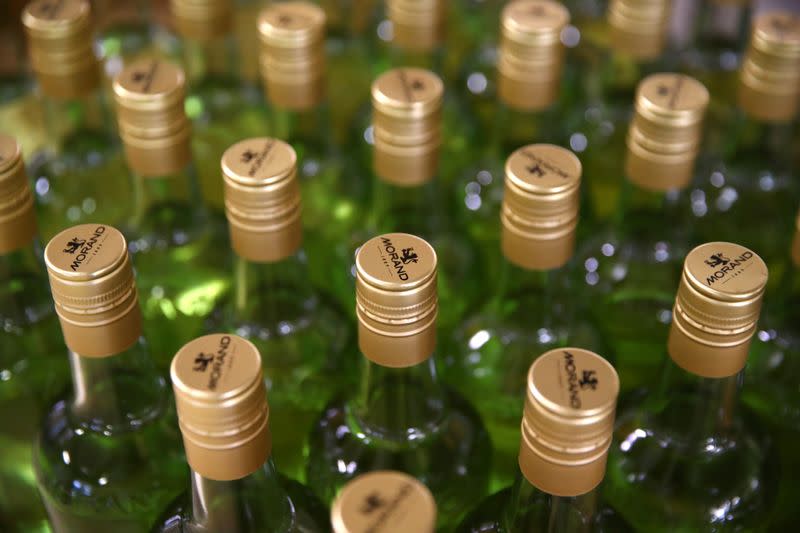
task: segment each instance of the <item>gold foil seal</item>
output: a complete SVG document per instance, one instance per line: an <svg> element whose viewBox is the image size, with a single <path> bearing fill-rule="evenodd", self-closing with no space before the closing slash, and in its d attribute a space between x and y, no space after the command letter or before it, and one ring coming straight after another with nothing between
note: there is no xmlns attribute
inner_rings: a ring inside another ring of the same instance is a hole
<svg viewBox="0 0 800 533"><path fill-rule="evenodd" d="M244 140L232 146L223 154L221 163L225 190L225 206L232 246L237 255L250 261L261 262L276 262L293 255L301 245L302 237L300 186L296 177L297 158L294 149L286 143L276 139L264 137Z"/></svg>
<svg viewBox="0 0 800 533"><path fill-rule="evenodd" d="M193 471L208 479L226 481L244 478L262 466L271 454L271 434L269 428L269 410L263 376L261 356L255 346L247 340L233 334L211 334L196 339L183 346L173 358L170 370L180 428L182 433L187 460Z"/></svg>
<svg viewBox="0 0 800 533"><path fill-rule="evenodd" d="M258 18L258 26L261 44L260 61L261 74L270 101L280 107L296 110L309 109L319 104L325 98L325 33L326 17L323 9L309 2L292 1L273 4L263 10Z"/></svg>
<svg viewBox="0 0 800 533"><path fill-rule="evenodd" d="M547 144L533 144L521 148L512 153L506 161L504 198L501 213L502 232L501 245L504 256L511 262L525 269L548 270L563 266L573 256L579 209L579 191L582 169L581 163L574 153L558 146Z"/></svg>
<svg viewBox="0 0 800 533"><path fill-rule="evenodd" d="M800 16L791 12L778 10L763 13L754 18L750 44L744 57L740 71L739 103L743 110L756 119L771 122L791 122L797 114L800 103Z"/></svg>
<svg viewBox="0 0 800 533"><path fill-rule="evenodd" d="M570 13L561 3L549 0L516 0L506 5L501 14L501 34L498 59L498 96L508 107L528 111L538 110L550 106L557 100L560 89L565 50L560 38L562 30L570 22Z"/></svg>
<svg viewBox="0 0 800 533"><path fill-rule="evenodd" d="M209 41L230 33L233 27L234 13L234 3L230 0L169 0L169 5L175 25L179 33L185 38L200 41Z"/></svg>
<svg viewBox="0 0 800 533"><path fill-rule="evenodd" d="M28 4L22 12L22 20L28 40L28 51L31 67L43 92L50 97L65 100L83 97L99 86L100 76L98 62L93 50L91 12L88 0L37 0Z"/></svg>
<svg viewBox="0 0 800 533"><path fill-rule="evenodd" d="M129 167L139 175L147 177L160 177L182 171L191 160L190 138L191 126L184 109L185 85L184 73L178 66L162 60L149 58L135 61L121 71L113 81L113 90L116 103L119 129Z"/></svg>
<svg viewBox="0 0 800 533"><path fill-rule="evenodd" d="M581 495L593 490L604 478L608 452L611 443L619 385L619 379L613 366L600 356L592 352L578 348L561 348L545 352L535 360L528 371L528 384L521 429L522 433L519 460L521 472L532 485L551 495L570 497Z"/></svg>
<svg viewBox="0 0 800 533"><path fill-rule="evenodd" d="M794 266L800 268L800 212L797 218L796 225L796 229L793 240L792 245L792 259Z"/></svg>
<svg viewBox="0 0 800 533"><path fill-rule="evenodd" d="M53 299L67 347L78 355L86 357L104 357L117 354L130 348L142 334L142 321L134 275L124 236L115 227L99 224L83 224L64 230L51 239L45 250L44 257L47 266Z"/></svg>
<svg viewBox="0 0 800 533"><path fill-rule="evenodd" d="M393 33L392 43L402 49L421 52L429 52L443 44L444 40L447 11L447 0L386 0L386 9L389 21L392 23Z"/></svg>
<svg viewBox="0 0 800 533"><path fill-rule="evenodd" d="M709 92L703 84L692 78L681 74L662 73L649 76L640 82L636 92L635 113L628 130L625 169L628 180L643 188L655 191L664 191L686 188L693 175L695 161L702 141L702 126L705 113L709 103Z"/></svg>
<svg viewBox="0 0 800 533"><path fill-rule="evenodd" d="M437 257L435 251L425 240L412 235L400 233L391 233L372 238L359 248L356 257L356 311L358 319L359 346L363 354L370 360L382 366L399 368L412 366L428 359L433 353L436 342L436 320L438 312L437 273Z"/></svg>
<svg viewBox="0 0 800 533"><path fill-rule="evenodd" d="M668 339L668 351L674 362L687 371L703 377L720 378L737 374L745 365L752 336L756 328L768 277L767 266L757 254L740 245L723 242L712 242L695 247L686 257L673 311L673 318Z"/></svg>
<svg viewBox="0 0 800 533"><path fill-rule="evenodd" d="M608 7L607 18L610 28L610 34L612 46L617 52L634 57L639 60L653 60L660 56L666 43L671 7L671 0L611 0Z"/></svg>
<svg viewBox="0 0 800 533"><path fill-rule="evenodd" d="M14 138L0 133L0 255L28 246L35 237L37 232L37 227L34 204L34 198L28 182L20 147Z"/></svg>
<svg viewBox="0 0 800 533"><path fill-rule="evenodd" d="M332 505L331 518L333 533L434 533L437 513L436 503L431 493L425 485L413 477L397 471L375 471L359 476L345 485Z"/></svg>
<svg viewBox="0 0 800 533"><path fill-rule="evenodd" d="M441 139L442 106L444 91L442 80L430 71L414 68L401 68L388 71L374 81L371 88L373 113L372 119L374 135L373 169L378 177L385 182L400 186L417 186L427 182L435 176L438 170Z"/></svg>

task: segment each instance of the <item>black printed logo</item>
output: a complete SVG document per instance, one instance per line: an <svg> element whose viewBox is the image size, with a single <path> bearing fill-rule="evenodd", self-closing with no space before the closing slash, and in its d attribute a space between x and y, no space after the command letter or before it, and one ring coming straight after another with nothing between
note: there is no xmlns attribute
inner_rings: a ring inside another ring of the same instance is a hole
<svg viewBox="0 0 800 533"><path fill-rule="evenodd" d="M247 164L245 163L250 163L257 155L257 153L249 149L242 154L241 158L241 162Z"/></svg>
<svg viewBox="0 0 800 533"><path fill-rule="evenodd" d="M361 513L365 515L369 515L386 505L386 501L376 492L372 492L367 496L359 509Z"/></svg>
<svg viewBox="0 0 800 533"><path fill-rule="evenodd" d="M727 265L731 260L722 253L717 253L711 255L708 260L703 261L710 267L715 268L719 266Z"/></svg>
<svg viewBox="0 0 800 533"><path fill-rule="evenodd" d="M535 164L528 167L527 168L528 172L533 175L535 175L539 177L543 177L545 174L545 172L539 164Z"/></svg>
<svg viewBox="0 0 800 533"><path fill-rule="evenodd" d="M414 253L414 247L410 248L402 249L402 254L401 259L403 264L416 263L418 262L418 254Z"/></svg>
<svg viewBox="0 0 800 533"><path fill-rule="evenodd" d="M582 370L582 377L579 383L581 389L591 388L591 390L596 390L598 384L598 380L596 376L596 371L592 370Z"/></svg>
<svg viewBox="0 0 800 533"><path fill-rule="evenodd" d="M66 246L62 252L74 255L78 250L82 246L86 243L86 240L75 237L68 242Z"/></svg>
<svg viewBox="0 0 800 533"><path fill-rule="evenodd" d="M200 352L195 358L194 363L193 370L199 372L205 372L210 364L214 359L214 354L207 354Z"/></svg>

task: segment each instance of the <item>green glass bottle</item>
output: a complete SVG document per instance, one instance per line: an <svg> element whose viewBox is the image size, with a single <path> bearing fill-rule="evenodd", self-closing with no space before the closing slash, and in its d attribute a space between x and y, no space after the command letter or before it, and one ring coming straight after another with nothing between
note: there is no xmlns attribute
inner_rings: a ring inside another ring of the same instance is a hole
<svg viewBox="0 0 800 533"><path fill-rule="evenodd" d="M768 274L766 264L752 251L737 244L714 242L696 247L687 255L681 280L677 293L667 345L668 354L658 380L651 391L619 412L604 491L610 503L638 530L656 532L728 530L733 531L765 531L774 500L777 477L773 453L765 442L766 437L759 425L754 425L739 404L739 394L751 339L755 331Z"/></svg>
<svg viewBox="0 0 800 533"><path fill-rule="evenodd" d="M153 363L141 327L142 320L132 267L125 239L118 230L103 224L85 224L66 229L51 240L44 253L56 309L69 353L73 390L53 404L41 426L33 456L37 482L54 531L61 533L76 533L101 531L140 532L151 526L159 511L177 495L186 482L180 440L166 382Z"/></svg>
<svg viewBox="0 0 800 533"><path fill-rule="evenodd" d="M262 43L261 57L262 73L269 101L273 135L291 144L300 159L298 169L303 198L303 218L312 280L316 285L328 287L346 303L348 310L352 309L352 277L349 271L353 250L347 248L352 231L362 224L370 194L370 179L354 170L354 162L336 144L328 99L325 51L325 12L319 7L308 2L275 3L261 12L259 30ZM338 268L330 264L332 246L343 260Z"/></svg>
<svg viewBox="0 0 800 533"><path fill-rule="evenodd" d="M613 428L619 380L613 367L602 357L588 350L577 348L565 348L548 351L537 358L527 373L524 412L515 481L512 485L487 498L473 510L456 529L456 533L573 533L607 532L622 533L631 530L613 510L602 502L599 486L603 481Z"/></svg>
<svg viewBox="0 0 800 533"><path fill-rule="evenodd" d="M776 443L781 463L780 484L775 513L771 521L771 531L791 530L797 519L797 499L800 494L800 480L790 473L800 471L800 459L797 453L797 444L800 440L800 389L796 386L800 379L800 287L800 216L798 216L791 252L791 262L786 270L778 274L781 278L773 290L767 292L764 308L748 359L745 381L742 392L742 401L766 421Z"/></svg>
<svg viewBox="0 0 800 533"><path fill-rule="evenodd" d="M331 513L331 521L333 533L367 533L371 531L379 531L383 533L434 533L437 513L436 502L427 487L415 478L401 472L386 470L380 470L363 474L352 480L342 489L332 506Z"/></svg>
<svg viewBox="0 0 800 533"><path fill-rule="evenodd" d="M298 483L286 480L277 472L272 457L272 438L270 426L275 426L267 400L260 352L252 343L236 335L210 334L189 342L174 357L171 367L171 377L187 461L190 467L191 489L176 499L155 523L152 533L281 533L291 531L314 533L329 531L327 511L311 492Z"/></svg>
<svg viewBox="0 0 800 533"><path fill-rule="evenodd" d="M536 144L523 147L511 154L506 165L506 182L501 220L502 230L502 257L497 276L485 288L485 300L458 325L444 351L444 377L462 392L479 410L492 438L495 451L491 488L499 489L510 484L516 474L519 436L519 415L524 403L526 383L525 371L538 355L558 346L579 345L599 351L605 350L604 342L592 320L580 291L584 285L571 279L574 268L570 262L574 251L578 212L581 165L576 156L568 150L554 145Z"/></svg>
<svg viewBox="0 0 800 533"><path fill-rule="evenodd" d="M569 130L569 147L580 156L584 166L584 180L588 202L583 211L597 221L606 221L617 211L620 195L621 156L624 152L626 127L630 119L637 84L646 74L668 71L672 56L662 56L667 34L668 23L672 2L665 0L610 0L605 19L585 19L580 35L580 42L572 51L572 60L582 68L578 99L567 116L562 118Z"/></svg>
<svg viewBox="0 0 800 533"><path fill-rule="evenodd" d="M436 347L437 295L437 255L426 241L408 234L392 233L379 236L364 243L357 255L357 304L359 348L364 357L360 385L326 407L315 424L309 439L308 484L326 501L330 501L341 487L352 478L375 469L393 469L408 473L426 484L436 498L438 509L438 527L445 531L454 526L463 513L483 496L487 487L492 455L489 437L476 411L459 395L444 386L440 380L433 356Z"/></svg>
<svg viewBox="0 0 800 533"><path fill-rule="evenodd" d="M704 151L716 154L720 153L728 136L725 125L730 123L731 117L736 109L737 73L741 63L750 28L750 10L749 1L725 0L700 0L694 14L694 25L688 46L679 51L680 71L698 80L708 88L711 95L705 135Z"/></svg>
<svg viewBox="0 0 800 533"><path fill-rule="evenodd" d="M38 240L33 197L24 168L20 147L14 138L0 133L0 248L0 321L3 325L0 335L0 415L5 422L0 427L0 446L4 450L0 468L0 530L11 532L48 532L46 513L37 494L32 465L32 444L39 422L54 399L68 385L69 372L64 355L65 350L52 304Z"/></svg>
<svg viewBox="0 0 800 533"><path fill-rule="evenodd" d="M491 63L491 52L485 55L481 52L496 47L498 25L505 2L501 0L455 0L447 15L446 42L448 61L448 75L458 75L464 70L465 62L470 58L479 55Z"/></svg>
<svg viewBox="0 0 800 533"><path fill-rule="evenodd" d="M87 0L66 0L59 2L37 0L27 5L21 17L28 38L29 58L38 83L48 145L32 157L29 166L29 174L37 201L37 212L42 238L49 239L65 227L90 220L102 220L110 224L118 224L129 215L131 185L126 175L123 157L101 86L100 70L93 49L90 6Z"/></svg>
<svg viewBox="0 0 800 533"><path fill-rule="evenodd" d="M499 219L503 193L503 167L509 154L526 144L545 142L566 146L567 130L559 131L559 125L566 110L561 81L565 48L560 37L569 23L570 14L560 3L549 0L514 0L503 9L500 21L500 44L480 51L477 58L471 58L465 68L460 90L465 93L470 111L479 117L479 136L480 156L472 157L455 184L459 217L464 219L470 237L486 251L487 261L493 268L499 268L496 251L500 241ZM494 59L489 63L481 60L485 55Z"/></svg>
<svg viewBox="0 0 800 533"><path fill-rule="evenodd" d="M269 121L264 100L256 80L243 77L241 65L243 59L253 53L244 54L239 50L237 36L234 31L238 6L259 4L253 0L208 0L201 2L190 0L168 0L172 19L181 38L183 65L187 78L186 112L193 124L192 146L197 158L199 179L203 197L208 205L221 213L224 208L222 201L222 183L219 178L218 165L223 152L232 144L243 138L262 135L268 132ZM256 24L251 18L250 24Z"/></svg>
<svg viewBox="0 0 800 533"><path fill-rule="evenodd" d="M132 197L127 200L134 211L123 227L134 262L141 294L145 331L151 343L156 364L166 374L171 357L183 344L201 333L206 319L229 286L226 233L223 219L209 213L202 202L190 138L191 126L184 111L185 80L182 70L174 64L158 59L141 59L129 64L115 79L113 88L118 112L119 127L134 188Z"/></svg>
<svg viewBox="0 0 800 533"><path fill-rule="evenodd" d="M232 295L214 312L208 330L234 332L252 341L265 356L263 361L275 426L282 429L273 442L274 454L284 473L299 480L303 478L306 450L303 444L315 417L334 394L355 384L355 359L351 355L353 340L345 312L339 309L328 295L310 284L306 252L302 248L301 202L297 155L287 143L271 138L253 138L235 144L224 153L222 163L225 185L225 200L234 258Z"/></svg>
<svg viewBox="0 0 800 533"><path fill-rule="evenodd" d="M692 179L702 137L704 115L709 101L709 93L701 83L683 74L663 73L649 76L640 82L636 95L634 116L628 128L625 155L618 165L624 169L618 177L621 195L617 212L608 225L598 228L589 222L582 233L588 235L581 244L578 263L582 266L578 282L583 284L592 311L605 336L611 343L611 352L625 393L635 388L651 384L658 376L659 362L651 357L666 343L675 288L679 280L682 259L689 250L694 239L691 222L693 205L688 186Z"/></svg>
<svg viewBox="0 0 800 533"><path fill-rule="evenodd" d="M793 160L792 143L800 103L800 16L786 11L769 10L754 17L750 43L739 70L738 103L740 109L725 126L726 135L721 155L710 154L701 160L699 175L691 193L700 208L694 222L701 240L735 240L751 248L757 248L771 269L777 270L785 260L792 233L792 223L800 197L798 170Z"/></svg>

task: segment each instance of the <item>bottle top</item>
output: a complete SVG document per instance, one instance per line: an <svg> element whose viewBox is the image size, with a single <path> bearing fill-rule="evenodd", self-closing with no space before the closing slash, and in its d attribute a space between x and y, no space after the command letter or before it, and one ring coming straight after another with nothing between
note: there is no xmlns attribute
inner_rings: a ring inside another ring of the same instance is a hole
<svg viewBox="0 0 800 533"><path fill-rule="evenodd" d="M371 88L373 113L372 120L375 141L373 165L375 173L380 179L398 186L417 186L427 182L434 177L438 169L444 87L441 79L430 71L414 68L400 68L390 70L378 77L373 83Z"/></svg>
<svg viewBox="0 0 800 533"><path fill-rule="evenodd" d="M755 17L752 29L751 40L740 69L739 104L745 112L757 119L769 122L791 122L797 114L800 103L800 16L787 11L768 11Z"/></svg>
<svg viewBox="0 0 800 533"><path fill-rule="evenodd" d="M632 182L645 189L660 191L685 188L690 182L702 140L702 124L709 102L709 92L703 84L692 78L681 74L661 73L648 76L638 84L635 103L635 114L630 124L627 138L626 175Z"/></svg>
<svg viewBox="0 0 800 533"><path fill-rule="evenodd" d="M37 232L37 227L34 204L34 198L30 188L21 153L21 149L15 138L0 133L0 255L28 246L35 237Z"/></svg>
<svg viewBox="0 0 800 533"><path fill-rule="evenodd" d="M561 39L561 32L570 22L570 13L560 2L548 0L515 0L505 6L501 15L501 35L498 60L498 96L508 107L529 111L543 109L553 104L558 98L565 52Z"/></svg>
<svg viewBox="0 0 800 533"><path fill-rule="evenodd" d="M91 10L88 0L37 0L28 4L22 12L22 21L27 35L30 63L43 92L52 98L61 99L72 99L84 96L99 86L100 78L98 63L93 50Z"/></svg>
<svg viewBox="0 0 800 533"><path fill-rule="evenodd" d="M502 232L501 244L504 255L511 262L525 269L548 270L562 266L573 256L579 208L579 195L582 167L578 158L569 150L551 144L533 144L521 148L512 153L506 161L504 198L501 213Z"/></svg>
<svg viewBox="0 0 800 533"><path fill-rule="evenodd" d="M422 52L430 52L443 43L444 39L447 11L447 2L443 0L386 0L386 10L393 29L393 43L400 48L410 50Z"/></svg>
<svg viewBox="0 0 800 533"><path fill-rule="evenodd" d="M113 90L116 104L120 136L123 140L127 161L133 171L145 177L157 177L179 172L191 161L190 137L191 125L184 110L185 86L185 77L181 68L167 61L147 58L136 60L121 71L114 79Z"/></svg>
<svg viewBox="0 0 800 533"><path fill-rule="evenodd" d="M271 102L278 106L298 110L309 109L319 104L325 97L325 46L326 17L323 9L311 3L302 1L291 1L272 4L261 12L258 21L258 27L261 41L260 64L261 73L268 96Z"/></svg>
<svg viewBox="0 0 800 533"><path fill-rule="evenodd" d="M256 347L247 340L233 334L211 334L196 339L183 346L173 358L170 370L180 428L182 433L187 460L193 470L208 479L223 481L240 479L256 471L271 455L271 436L268 424L269 410L263 376L261 357Z"/></svg>
<svg viewBox="0 0 800 533"><path fill-rule="evenodd" d="M209 41L232 32L234 15L232 2L228 0L169 0L169 6L176 27L179 33L185 38L201 41Z"/></svg>
<svg viewBox="0 0 800 533"><path fill-rule="evenodd" d="M331 514L333 533L433 533L435 529L437 510L435 501L431 493L425 485L416 479L404 473L393 471L375 471L361 475L346 484L332 505Z"/></svg>
<svg viewBox="0 0 800 533"><path fill-rule="evenodd" d="M44 252L55 308L58 314L67 348L83 357L105 357L125 351L135 343L142 333L141 315L133 271L124 236L115 227L99 224L83 224L66 229L51 239Z"/></svg>
<svg viewBox="0 0 800 533"><path fill-rule="evenodd" d="M695 247L686 257L673 311L673 317L668 340L668 351L674 362L689 372L704 377L720 378L733 375L740 371L745 365L752 336L756 328L768 275L767 266L757 254L740 245L726 242L712 242Z"/></svg>
<svg viewBox="0 0 800 533"><path fill-rule="evenodd" d="M433 353L436 340L436 319L438 312L437 273L437 257L433 248L424 240L416 236L402 233L391 233L372 238L360 247L356 255L356 309L358 320L359 345L363 354L372 361L385 367L405 367L412 366L428 359Z"/></svg>
<svg viewBox="0 0 800 533"><path fill-rule="evenodd" d="M671 0L611 0L608 7L607 17L610 28L611 42L614 49L619 52L643 61L656 59L662 52L666 41L671 5Z"/></svg>
<svg viewBox="0 0 800 533"><path fill-rule="evenodd" d="M221 163L224 183L226 215L228 219L232 247L239 256L255 262L275 262L286 258L297 252L302 240L301 207L301 191L296 177L297 159L295 151L289 144L274 138L263 137L243 140L228 148L222 157Z"/></svg>
<svg viewBox="0 0 800 533"><path fill-rule="evenodd" d="M593 490L604 478L608 451L611 443L619 385L619 379L613 366L600 356L592 352L578 348L559 348L547 352L538 357L529 369L522 427L519 462L522 473L530 483L546 493L559 496L577 496Z"/></svg>
<svg viewBox="0 0 800 533"><path fill-rule="evenodd" d="M796 267L800 268L800 214L799 212L796 222L796 229L792 245L792 259L793 263Z"/></svg>

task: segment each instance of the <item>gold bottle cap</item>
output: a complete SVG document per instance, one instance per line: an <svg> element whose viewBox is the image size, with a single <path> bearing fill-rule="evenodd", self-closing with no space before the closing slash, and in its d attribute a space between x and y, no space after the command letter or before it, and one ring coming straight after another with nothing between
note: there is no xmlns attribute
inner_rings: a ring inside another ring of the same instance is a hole
<svg viewBox="0 0 800 533"><path fill-rule="evenodd" d="M129 167L136 173L145 177L158 177L182 171L191 160L190 138L191 126L184 109L185 85L184 73L178 66L162 60L146 58L138 60L127 66L114 79L113 90L116 103L119 129Z"/></svg>
<svg viewBox="0 0 800 533"><path fill-rule="evenodd" d="M796 267L800 267L800 214L799 212L796 222L796 229L793 240L792 247L792 260L795 266Z"/></svg>
<svg viewBox="0 0 800 533"><path fill-rule="evenodd" d="M222 157L221 163L225 190L225 206L232 246L237 255L250 261L261 262L276 262L295 254L302 243L301 204L300 186L296 177L297 159L295 151L288 143L272 138L264 137L244 140L228 148Z"/></svg>
<svg viewBox="0 0 800 533"><path fill-rule="evenodd" d="M45 250L44 257L48 271L53 299L67 347L75 353L85 357L104 357L117 354L131 347L142 334L142 321L134 275L124 236L116 229L110 226L98 224L83 224L64 230L51 239Z"/></svg>
<svg viewBox="0 0 800 533"><path fill-rule="evenodd" d="M297 110L309 109L319 104L325 98L325 35L326 17L323 9L311 3L302 1L292 1L270 5L262 11L257 22L261 42L260 63L261 73L268 97L272 103L280 107Z"/></svg>
<svg viewBox="0 0 800 533"><path fill-rule="evenodd" d="M712 242L695 247L686 257L673 311L673 318L668 339L668 351L674 362L687 371L703 377L721 378L737 374L745 365L751 340L758 321L768 276L767 266L757 254L740 245L723 242Z"/></svg>
<svg viewBox="0 0 800 533"><path fill-rule="evenodd" d="M505 167L505 185L501 216L502 229L501 240L502 251L507 260L525 269L548 270L563 266L573 255L575 244L575 233L578 222L580 187L582 168L580 161L574 153L561 147L548 144L533 144L518 149L508 157Z"/></svg>
<svg viewBox="0 0 800 533"><path fill-rule="evenodd" d="M618 52L631 56L639 60L652 60L661 55L665 45L671 8L671 0L611 0L608 7L607 18L610 28L610 35L613 48Z"/></svg>
<svg viewBox="0 0 800 533"><path fill-rule="evenodd" d="M744 57L740 71L739 103L743 110L756 119L771 122L791 122L797 114L800 103L800 16L787 11L768 11L755 17L752 30L750 45Z"/></svg>
<svg viewBox="0 0 800 533"><path fill-rule="evenodd" d="M356 256L356 311L358 319L359 348L366 357L377 364L388 367L408 367L427 360L433 353L436 342L436 320L438 312L437 273L437 257L433 248L424 240L413 235L392 232L372 238L359 249Z"/></svg>
<svg viewBox="0 0 800 533"><path fill-rule="evenodd" d="M702 141L702 126L705 113L709 103L709 92L703 84L692 78L681 74L662 73L651 75L641 81L637 89L635 104L635 114L628 130L625 169L628 180L647 190L662 191L685 188L689 183L693 174L695 161Z"/></svg>
<svg viewBox="0 0 800 533"><path fill-rule="evenodd" d="M208 479L226 481L244 478L262 466L271 454L271 434L269 428L269 410L263 376L261 357L257 348L247 340L233 334L211 334L196 339L183 346L173 358L170 370L179 422L188 463L195 472Z"/></svg>
<svg viewBox="0 0 800 533"><path fill-rule="evenodd" d="M400 48L420 52L428 52L443 44L444 39L447 11L447 2L443 0L386 0L386 7L388 18L392 24L393 32L392 43Z"/></svg>
<svg viewBox="0 0 800 533"><path fill-rule="evenodd" d="M234 11L233 1L229 0L169 0L169 6L176 28L182 37L199 41L209 41L232 32L233 27Z"/></svg>
<svg viewBox="0 0 800 533"><path fill-rule="evenodd" d="M15 138L0 133L0 255L28 246L35 237L37 232L37 227L34 204L34 198L28 182L20 147Z"/></svg>
<svg viewBox="0 0 800 533"><path fill-rule="evenodd" d="M501 14L501 34L498 59L498 96L508 107L528 111L535 111L552 105L558 98L565 52L560 36L563 29L570 21L570 13L561 3L550 0L515 0L506 5Z"/></svg>
<svg viewBox="0 0 800 533"><path fill-rule="evenodd" d="M438 170L441 139L442 105L444 93L444 86L441 79L430 71L414 68L400 68L388 71L374 81L371 88L373 114L372 118L374 137L373 167L377 176L385 182L400 186L417 186L427 182L435 176Z"/></svg>
<svg viewBox="0 0 800 533"><path fill-rule="evenodd" d="M544 353L535 360L528 371L528 384L521 429L522 433L519 460L521 472L530 483L548 494L570 497L588 493L604 479L608 451L611 443L619 385L619 379L613 366L602 357L590 351L578 348L559 348Z"/></svg>
<svg viewBox="0 0 800 533"><path fill-rule="evenodd" d="M28 4L22 12L22 21L28 38L28 49L31 67L43 92L52 98L61 99L72 99L84 96L99 86L100 74L97 59L93 51L91 10L88 0L37 0Z"/></svg>
<svg viewBox="0 0 800 533"><path fill-rule="evenodd" d="M437 510L435 501L431 493L425 485L413 477L397 471L375 471L359 476L346 484L333 503L331 511L333 533L433 533L435 529Z"/></svg>

